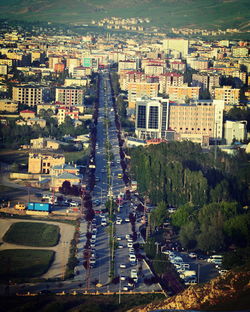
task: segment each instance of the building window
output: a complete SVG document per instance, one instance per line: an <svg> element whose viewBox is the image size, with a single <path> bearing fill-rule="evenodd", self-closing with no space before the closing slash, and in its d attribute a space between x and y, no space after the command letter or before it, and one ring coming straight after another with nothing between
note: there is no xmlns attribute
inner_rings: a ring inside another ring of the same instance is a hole
<svg viewBox="0 0 250 312"><path fill-rule="evenodd" d="M141 106L141 104L138 108L137 124L137 127L140 128L146 128L146 108L145 106Z"/></svg>
<svg viewBox="0 0 250 312"><path fill-rule="evenodd" d="M148 128L153 129L158 129L158 107L151 106L150 108L149 115L149 119Z"/></svg>

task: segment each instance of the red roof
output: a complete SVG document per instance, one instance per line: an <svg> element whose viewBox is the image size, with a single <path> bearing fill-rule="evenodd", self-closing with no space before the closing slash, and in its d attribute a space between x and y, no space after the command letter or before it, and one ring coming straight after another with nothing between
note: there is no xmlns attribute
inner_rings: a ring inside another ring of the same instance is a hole
<svg viewBox="0 0 250 312"><path fill-rule="evenodd" d="M35 114L35 112L27 109L28 110L24 110L19 113L26 114Z"/></svg>

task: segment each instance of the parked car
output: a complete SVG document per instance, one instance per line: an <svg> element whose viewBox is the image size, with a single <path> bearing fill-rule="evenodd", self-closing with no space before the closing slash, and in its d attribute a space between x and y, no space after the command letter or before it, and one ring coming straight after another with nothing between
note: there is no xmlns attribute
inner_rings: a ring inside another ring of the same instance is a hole
<svg viewBox="0 0 250 312"><path fill-rule="evenodd" d="M197 258L197 254L193 252L192 252L188 254L190 258L194 259Z"/></svg>

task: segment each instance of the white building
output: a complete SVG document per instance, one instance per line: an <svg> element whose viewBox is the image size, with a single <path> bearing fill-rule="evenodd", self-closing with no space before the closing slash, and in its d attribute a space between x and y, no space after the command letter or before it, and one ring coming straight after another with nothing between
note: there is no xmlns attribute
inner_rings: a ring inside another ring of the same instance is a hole
<svg viewBox="0 0 250 312"><path fill-rule="evenodd" d="M227 120L224 124L224 137L228 145L232 144L233 140L242 141L244 141L247 137L247 131L246 129L247 125L247 121L243 120L244 121L231 121Z"/></svg>

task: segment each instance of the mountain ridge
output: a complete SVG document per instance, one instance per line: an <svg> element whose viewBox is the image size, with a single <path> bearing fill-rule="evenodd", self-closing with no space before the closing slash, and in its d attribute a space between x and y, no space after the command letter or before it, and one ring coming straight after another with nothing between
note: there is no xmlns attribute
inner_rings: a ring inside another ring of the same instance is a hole
<svg viewBox="0 0 250 312"><path fill-rule="evenodd" d="M196 0L104 0L36 0L1 0L0 5L0 18L33 21L37 20L49 22L53 21L67 23L82 22L84 23L89 22L93 19L97 20L106 17L116 16L121 17L147 17L151 19L153 24L157 26L176 27L182 27L192 25L199 27L209 27L213 28L226 27L238 27L245 26L249 20L250 10L247 0L208 0L204 1Z"/></svg>

